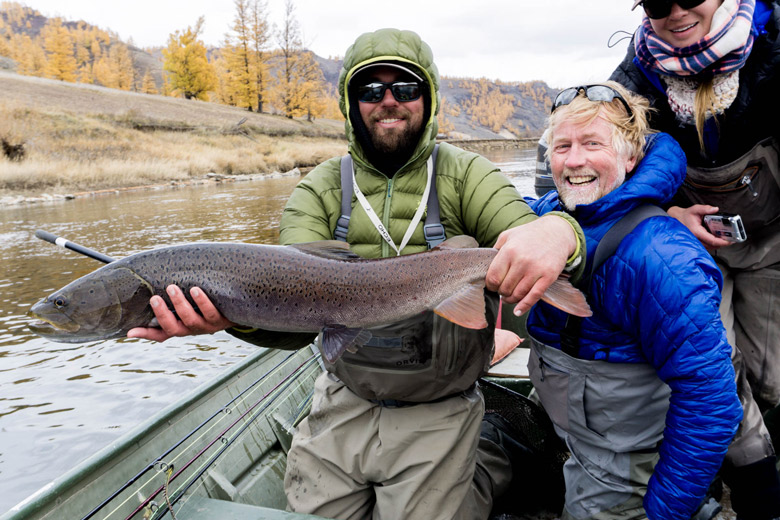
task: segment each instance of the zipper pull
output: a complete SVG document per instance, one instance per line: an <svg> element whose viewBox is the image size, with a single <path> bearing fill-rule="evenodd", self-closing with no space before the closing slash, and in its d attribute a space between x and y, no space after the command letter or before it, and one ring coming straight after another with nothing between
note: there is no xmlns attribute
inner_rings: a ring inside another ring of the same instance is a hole
<svg viewBox="0 0 780 520"><path fill-rule="evenodd" d="M541 382L543 382L545 378L545 365L543 360L541 356L539 356L540 379Z"/></svg>
<svg viewBox="0 0 780 520"><path fill-rule="evenodd" d="M741 180L741 184L746 185L754 197L758 197L758 193L753 186L749 175L744 175L742 179Z"/></svg>

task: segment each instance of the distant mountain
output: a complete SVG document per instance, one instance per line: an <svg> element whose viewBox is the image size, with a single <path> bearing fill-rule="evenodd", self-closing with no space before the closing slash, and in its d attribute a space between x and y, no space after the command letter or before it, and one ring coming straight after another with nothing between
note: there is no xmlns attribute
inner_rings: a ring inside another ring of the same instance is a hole
<svg viewBox="0 0 780 520"><path fill-rule="evenodd" d="M442 77L440 89L443 103L440 113L440 132L450 138L463 139L493 139L541 136L555 91L544 82L508 83L483 79ZM33 40L39 36L49 19L33 9L5 1L0 10L0 69L13 70L25 74L24 64L20 63L17 51L17 61L11 59L12 39L20 35ZM63 25L71 31L79 30L83 33L97 34L104 53L115 43L126 48L132 58L132 64L134 80L132 90L141 90L142 79L148 72L151 76L159 93L163 90L163 68L162 47L143 49L122 41L115 33L92 26L82 21L63 21ZM321 69L325 80L336 93L338 78L343 63L340 59L324 58L314 54L315 58ZM210 57L220 50L215 48L209 51ZM41 58L44 51L39 50Z"/></svg>
<svg viewBox="0 0 780 520"><path fill-rule="evenodd" d="M442 112L445 119L444 126L453 128L441 129L450 137L464 139L492 139L530 137L539 137L545 126L552 100L557 91L541 81L518 83L495 82L483 79L445 77L441 78L440 92L443 100ZM338 59L323 58L315 54L316 61L320 66L326 81L336 89L343 61ZM505 108L506 121L494 121L490 124L481 120L480 115L492 112L497 104Z"/></svg>

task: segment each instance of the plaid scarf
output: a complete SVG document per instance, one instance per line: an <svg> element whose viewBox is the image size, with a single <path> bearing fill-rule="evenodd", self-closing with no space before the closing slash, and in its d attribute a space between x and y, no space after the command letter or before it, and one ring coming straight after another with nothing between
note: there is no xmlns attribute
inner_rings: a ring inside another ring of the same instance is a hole
<svg viewBox="0 0 780 520"><path fill-rule="evenodd" d="M753 44L752 21L756 0L724 0L722 4L714 13L710 31L704 38L689 46L682 48L673 47L659 37L653 30L649 18L645 15L635 38L635 53L644 68L663 75L680 76L690 76L698 74L706 70L713 75L737 70L743 66L751 50Z"/></svg>

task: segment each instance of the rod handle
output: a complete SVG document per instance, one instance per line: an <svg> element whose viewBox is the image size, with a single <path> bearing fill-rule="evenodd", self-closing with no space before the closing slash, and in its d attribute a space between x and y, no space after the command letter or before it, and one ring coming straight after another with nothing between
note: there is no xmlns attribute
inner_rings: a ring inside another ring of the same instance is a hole
<svg viewBox="0 0 780 520"><path fill-rule="evenodd" d="M62 237L59 237L49 232L42 230L36 230L34 235L38 238L61 247L66 248L104 263L112 263L115 259L106 255L72 242Z"/></svg>

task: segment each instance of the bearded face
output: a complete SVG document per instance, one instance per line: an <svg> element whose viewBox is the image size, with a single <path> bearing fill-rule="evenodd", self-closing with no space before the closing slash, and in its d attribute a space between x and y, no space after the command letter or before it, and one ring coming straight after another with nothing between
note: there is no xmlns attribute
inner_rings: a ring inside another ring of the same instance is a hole
<svg viewBox="0 0 780 520"><path fill-rule="evenodd" d="M417 145L424 126L424 100L423 95L412 101L398 101L392 92L392 88L387 88L379 102L358 102L359 112L375 149L381 153L398 155L410 154ZM385 66L377 66L362 78L361 82L368 84L374 82L387 83L417 81L402 70Z"/></svg>
<svg viewBox="0 0 780 520"><path fill-rule="evenodd" d="M612 139L612 124L602 117L598 117L590 123L586 125L569 121L562 122L555 130L551 144L550 160L552 176L561 201L568 210L573 211L577 205L591 204L620 186L625 180L626 174L633 169L636 162L634 158L627 158L615 151Z"/></svg>

